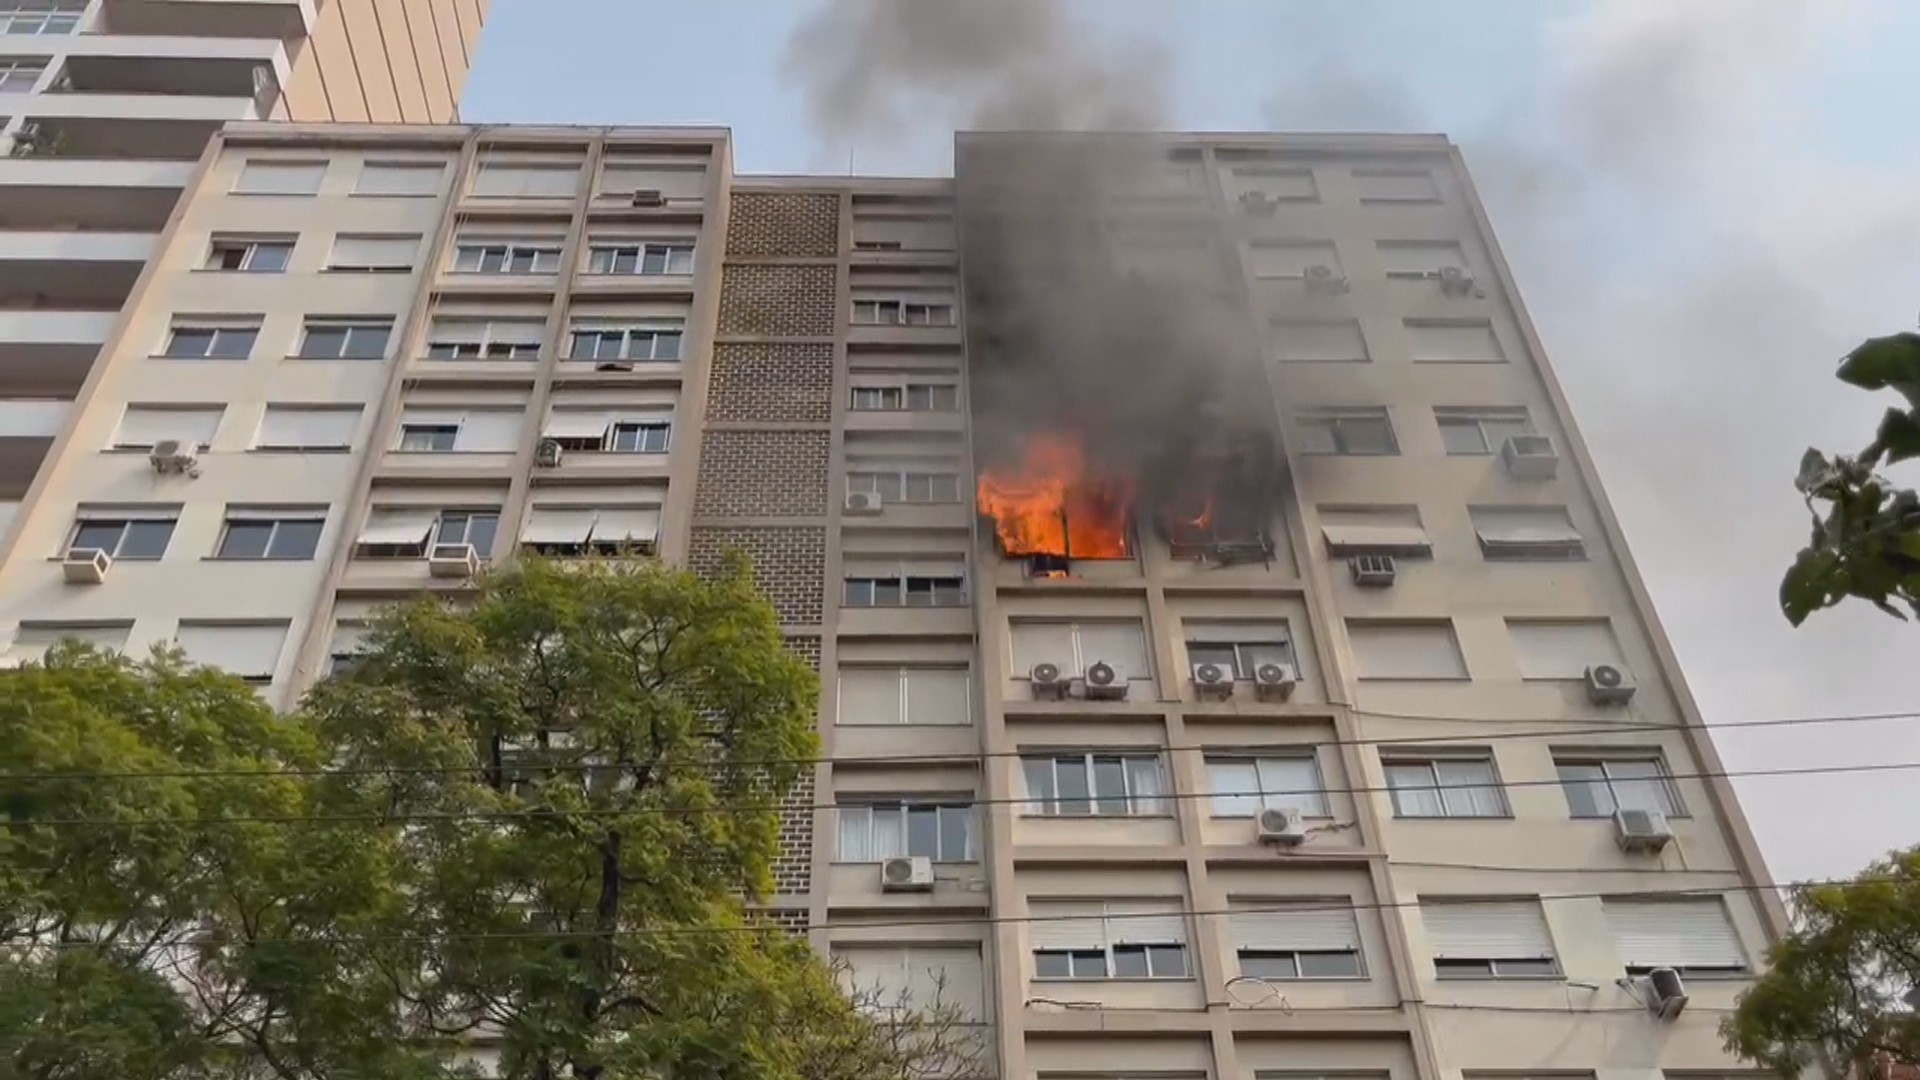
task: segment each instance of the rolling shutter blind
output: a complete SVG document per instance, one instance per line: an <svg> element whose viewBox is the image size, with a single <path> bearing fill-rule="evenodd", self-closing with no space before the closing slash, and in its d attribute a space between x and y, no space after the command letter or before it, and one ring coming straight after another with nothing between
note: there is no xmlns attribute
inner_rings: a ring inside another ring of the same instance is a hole
<svg viewBox="0 0 1920 1080"><path fill-rule="evenodd" d="M1431 954L1438 959L1487 960L1552 958L1554 954L1550 934L1538 903L1530 901L1494 901L1490 902L1422 902L1422 912Z"/></svg>
<svg viewBox="0 0 1920 1080"><path fill-rule="evenodd" d="M1620 960L1627 967L1674 967L1745 968L1746 957L1722 902L1715 898L1681 900L1605 900L1603 905Z"/></svg>
<svg viewBox="0 0 1920 1080"><path fill-rule="evenodd" d="M916 724L962 725L970 723L970 675L968 669L910 668L905 672L906 692L906 722Z"/></svg>
<svg viewBox="0 0 1920 1080"><path fill-rule="evenodd" d="M1147 659L1143 626L1136 620L1080 623L1078 627L1082 664L1087 665L1102 661L1114 667L1123 679L1142 679L1151 677L1151 667Z"/></svg>
<svg viewBox="0 0 1920 1080"><path fill-rule="evenodd" d="M484 318L435 318L430 329L429 338L433 343L448 344L482 344L486 339L488 323Z"/></svg>
<svg viewBox="0 0 1920 1080"><path fill-rule="evenodd" d="M1586 667L1598 664L1624 665L1608 620L1555 621L1509 620L1508 628L1522 677L1529 679L1575 679L1583 677Z"/></svg>
<svg viewBox="0 0 1920 1080"><path fill-rule="evenodd" d="M653 543L657 539L661 512L656 508L613 508L598 510L590 535L592 541L604 543Z"/></svg>
<svg viewBox="0 0 1920 1080"><path fill-rule="evenodd" d="M348 447L359 423L361 408L306 407L268 405L264 411L255 446L262 448L286 447L291 448Z"/></svg>
<svg viewBox="0 0 1920 1080"><path fill-rule="evenodd" d="M1311 951L1358 951L1360 947L1357 924L1349 899L1295 901L1234 901L1229 918L1229 933L1233 948Z"/></svg>
<svg viewBox="0 0 1920 1080"><path fill-rule="evenodd" d="M1406 327L1412 339L1414 359L1420 361L1498 362L1504 359L1504 354L1490 324L1480 323L1422 323L1408 322Z"/></svg>
<svg viewBox="0 0 1920 1080"><path fill-rule="evenodd" d="M1324 322L1277 322L1270 325L1275 358L1281 361L1363 361L1370 357L1358 321Z"/></svg>
<svg viewBox="0 0 1920 1080"><path fill-rule="evenodd" d="M337 621L328 645L329 655L349 655L359 652L363 643L371 632L371 628L363 621Z"/></svg>
<svg viewBox="0 0 1920 1080"><path fill-rule="evenodd" d="M1499 543L1578 543L1583 539L1570 522L1565 507L1553 507L1505 508L1478 507L1471 510L1471 520L1481 540Z"/></svg>
<svg viewBox="0 0 1920 1080"><path fill-rule="evenodd" d="M467 412L463 421L455 443L462 451L483 452L510 452L517 449L522 411L507 409L484 409Z"/></svg>
<svg viewBox="0 0 1920 1080"><path fill-rule="evenodd" d="M246 162L233 190L238 193L251 194L312 195L319 191L327 168L325 162L294 162L258 160Z"/></svg>
<svg viewBox="0 0 1920 1080"><path fill-rule="evenodd" d="M1106 903L1107 921L1107 940L1114 944L1166 944L1183 943L1185 939L1185 918L1176 902L1152 900L1148 901L1110 901Z"/></svg>
<svg viewBox="0 0 1920 1080"><path fill-rule="evenodd" d="M965 946L943 947L914 946L906 951L905 982L910 1001L920 1010L937 1006L957 1009L963 1016L976 1018L983 1014L983 968L979 949Z"/></svg>
<svg viewBox="0 0 1920 1080"><path fill-rule="evenodd" d="M1359 678L1436 679L1463 677L1467 674L1451 625L1442 623L1350 623L1348 629Z"/></svg>
<svg viewBox="0 0 1920 1080"><path fill-rule="evenodd" d="M437 521L437 512L432 510L382 510L376 509L369 516L357 540L359 545L398 546L423 544Z"/></svg>
<svg viewBox="0 0 1920 1080"><path fill-rule="evenodd" d="M1256 243L1249 248L1249 260L1254 277L1303 277L1312 266L1325 266L1339 274L1340 262L1333 244L1317 243L1300 243L1284 244Z"/></svg>
<svg viewBox="0 0 1920 1080"><path fill-rule="evenodd" d="M845 724L885 724L902 722L902 696L900 671L894 668L842 668L839 677L839 722Z"/></svg>
<svg viewBox="0 0 1920 1080"><path fill-rule="evenodd" d="M537 319L504 319L494 321L488 324L491 329L491 340L495 342L523 346L538 346L541 342L545 327L544 321Z"/></svg>
<svg viewBox="0 0 1920 1080"><path fill-rule="evenodd" d="M1466 263L1459 245L1451 242L1382 242L1378 248L1387 273L1434 273L1447 268L1466 269Z"/></svg>
<svg viewBox="0 0 1920 1080"><path fill-rule="evenodd" d="M223 413L220 407L182 409L135 405L128 405L116 432L115 445L147 447L162 439L175 438L203 445L211 443Z"/></svg>
<svg viewBox="0 0 1920 1080"><path fill-rule="evenodd" d="M1074 630L1072 624L1059 622L1015 621L1011 624L1012 672L1015 677L1026 678L1034 666L1043 662L1057 665L1064 675L1077 674L1074 649Z"/></svg>
<svg viewBox="0 0 1920 1080"><path fill-rule="evenodd" d="M368 162L363 167L355 190L356 194L375 196L430 196L438 194L440 182L445 172L444 165L434 162L413 163L399 162Z"/></svg>
<svg viewBox="0 0 1920 1080"><path fill-rule="evenodd" d="M589 539L597 513L589 509L561 509L536 507L532 511L521 535L522 542L530 544L585 544Z"/></svg>
<svg viewBox="0 0 1920 1080"><path fill-rule="evenodd" d="M131 630L130 624L92 625L22 624L16 633L7 655L23 659L39 659L58 642L66 640L82 641L108 652L124 652Z"/></svg>
<svg viewBox="0 0 1920 1080"><path fill-rule="evenodd" d="M1284 642L1289 641L1288 626L1283 623L1255 622L1213 622L1185 621L1183 627L1186 640L1194 642L1222 643L1237 642L1251 643Z"/></svg>
<svg viewBox="0 0 1920 1080"><path fill-rule="evenodd" d="M487 197L564 197L573 195L578 185L579 168L575 166L544 166L483 162L479 164L472 188L473 195Z"/></svg>
<svg viewBox="0 0 1920 1080"><path fill-rule="evenodd" d="M1424 171L1365 171L1355 170L1353 177L1360 196L1364 200L1389 201L1432 201L1438 198L1438 189L1431 173Z"/></svg>
<svg viewBox="0 0 1920 1080"><path fill-rule="evenodd" d="M273 674L288 631L287 623L255 624L196 624L182 622L175 639L193 663L215 667L241 677L264 678Z"/></svg>
<svg viewBox="0 0 1920 1080"><path fill-rule="evenodd" d="M1430 538L1419 525L1390 524L1323 524L1322 534L1330 554L1337 557L1349 553L1385 550L1394 553L1407 552L1429 552L1431 548Z"/></svg>
<svg viewBox="0 0 1920 1080"><path fill-rule="evenodd" d="M1055 949L1095 950L1104 948L1106 943L1105 912L1103 905L1096 901L1035 901L1028 904L1030 920L1027 924L1030 946L1032 950Z"/></svg>
<svg viewBox="0 0 1920 1080"><path fill-rule="evenodd" d="M401 426L459 426L463 424L467 415L464 409L440 409L408 407L402 410Z"/></svg>
<svg viewBox="0 0 1920 1080"><path fill-rule="evenodd" d="M337 267L411 269L420 244L420 236L347 236L336 237L329 265Z"/></svg>

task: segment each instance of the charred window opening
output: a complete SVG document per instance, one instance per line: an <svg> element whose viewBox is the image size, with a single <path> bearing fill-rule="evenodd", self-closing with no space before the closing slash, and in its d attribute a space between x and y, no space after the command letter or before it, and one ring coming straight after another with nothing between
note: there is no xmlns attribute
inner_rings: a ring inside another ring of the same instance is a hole
<svg viewBox="0 0 1920 1080"><path fill-rule="evenodd" d="M1172 558L1210 561L1224 565L1270 561L1275 549L1269 529L1273 510L1254 463L1241 458L1239 469L1224 467L1178 485L1176 493L1165 501L1156 519Z"/></svg>
<svg viewBox="0 0 1920 1080"><path fill-rule="evenodd" d="M999 548L1006 557L1028 559L1030 574L1042 577L1064 575L1073 560L1117 560L1133 558L1132 525L1134 486L1130 480L1089 473L1080 441L1067 435L1040 435L1028 441L1019 464L982 471L976 494L980 513L992 520Z"/></svg>

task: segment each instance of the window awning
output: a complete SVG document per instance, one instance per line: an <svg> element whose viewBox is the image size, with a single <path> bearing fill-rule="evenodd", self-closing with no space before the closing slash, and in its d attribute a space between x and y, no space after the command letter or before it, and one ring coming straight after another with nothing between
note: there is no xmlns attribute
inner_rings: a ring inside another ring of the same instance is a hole
<svg viewBox="0 0 1920 1080"><path fill-rule="evenodd" d="M596 512L590 509L549 509L535 508L521 534L522 542L532 544L586 544L595 524Z"/></svg>
<svg viewBox="0 0 1920 1080"><path fill-rule="evenodd" d="M591 528L590 539L597 543L655 543L659 531L660 511L656 508L601 509Z"/></svg>
<svg viewBox="0 0 1920 1080"><path fill-rule="evenodd" d="M374 510L363 526L357 541L359 545L378 546L402 546L424 544L433 528L438 516L432 509L415 510Z"/></svg>
<svg viewBox="0 0 1920 1080"><path fill-rule="evenodd" d="M1398 554L1429 554L1432 543L1422 527L1408 525L1363 525L1343 524L1323 526L1322 533L1329 553L1336 556L1367 553Z"/></svg>
<svg viewBox="0 0 1920 1080"><path fill-rule="evenodd" d="M566 439L603 438L611 422L610 414L593 412L557 411L550 416L543 430L543 435L549 438Z"/></svg>

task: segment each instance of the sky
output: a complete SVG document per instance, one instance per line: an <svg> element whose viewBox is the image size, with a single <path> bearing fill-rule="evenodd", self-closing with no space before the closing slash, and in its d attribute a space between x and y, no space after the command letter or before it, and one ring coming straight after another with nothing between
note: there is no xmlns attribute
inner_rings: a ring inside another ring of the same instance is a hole
<svg viewBox="0 0 1920 1080"><path fill-rule="evenodd" d="M739 172L948 175L953 129L967 126L1018 80L965 51L1009 48L1045 58L1042 75L1083 91L1147 101L1167 127L1202 130L1366 130L1444 132L1459 144L1683 668L1708 723L1920 710L1920 630L1858 605L1820 614L1796 631L1777 613L1777 580L1808 532L1791 476L1806 446L1858 450L1889 401L1838 384L1832 365L1863 338L1913 328L1920 319L1920 139L1914 138L1910 43L1920 39L1920 5L1906 0L1623 0L1604 2L1282 0L494 0L462 110L475 123L712 124L731 127ZM1743 806L1777 878L1845 876L1890 848L1920 842L1920 770L1737 779ZM1920 761L1920 718L1717 732L1715 742L1732 770ZM886 3L932 12L937 3L1007 9L979 41L943 27L943 54L876 66L843 33Z"/></svg>

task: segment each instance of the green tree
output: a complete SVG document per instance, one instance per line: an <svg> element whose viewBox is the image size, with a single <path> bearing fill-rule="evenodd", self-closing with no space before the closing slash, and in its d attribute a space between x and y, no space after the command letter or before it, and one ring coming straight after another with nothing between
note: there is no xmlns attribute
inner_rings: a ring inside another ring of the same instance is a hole
<svg viewBox="0 0 1920 1080"><path fill-rule="evenodd" d="M1852 597L1868 600L1883 611L1904 619L1895 601L1920 615L1920 493L1896 487L1876 469L1920 456L1920 334L1910 332L1868 340L1845 357L1836 374L1844 382L1869 390L1893 389L1903 397L1907 406L1887 409L1871 442L1857 454L1828 456L1815 448L1806 450L1795 482L1812 516L1812 537L1785 575L1779 591L1783 613L1797 627L1813 612Z"/></svg>
<svg viewBox="0 0 1920 1080"><path fill-rule="evenodd" d="M1740 997L1737 1010L1721 1024L1727 1050L1782 1075L1792 1075L1821 1056L1836 1063L1863 1066L1880 1055L1906 1065L1920 1065L1920 1016L1913 996L1920 991L1920 846L1869 867L1849 883L1797 886L1791 891L1797 929L1770 948L1768 971Z"/></svg>

